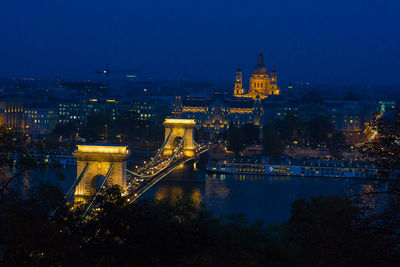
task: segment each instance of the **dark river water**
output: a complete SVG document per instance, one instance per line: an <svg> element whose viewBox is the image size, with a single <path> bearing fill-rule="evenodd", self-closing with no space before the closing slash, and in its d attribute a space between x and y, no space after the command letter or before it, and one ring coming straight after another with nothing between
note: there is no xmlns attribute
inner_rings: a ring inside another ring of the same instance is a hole
<svg viewBox="0 0 400 267"><path fill-rule="evenodd" d="M290 218L290 207L294 200L301 198L309 198L320 195L338 194L344 196L354 191L359 191L361 181L352 179L318 178L308 178L265 176L246 175L208 174L201 170L197 170L189 167L184 167L173 172L147 191L141 198L148 199L160 199L164 198L171 199L178 197L189 198L202 203L217 216L243 213L250 221L261 220L267 223L280 223ZM67 191L76 177L76 167L59 169L66 179L60 183L63 190ZM56 170L52 169L36 171L30 175L56 181Z"/></svg>

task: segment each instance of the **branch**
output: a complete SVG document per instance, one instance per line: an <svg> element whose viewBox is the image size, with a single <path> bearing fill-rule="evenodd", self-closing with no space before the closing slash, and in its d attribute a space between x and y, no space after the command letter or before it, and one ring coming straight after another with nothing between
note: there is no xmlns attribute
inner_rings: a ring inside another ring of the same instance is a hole
<svg viewBox="0 0 400 267"><path fill-rule="evenodd" d="M10 177L1 185L0 186L0 208L4 200L4 195L6 191L10 185L14 180L22 175L27 171L30 169L28 168L26 168L24 169L18 173L17 173ZM6 176L5 174L2 175Z"/></svg>

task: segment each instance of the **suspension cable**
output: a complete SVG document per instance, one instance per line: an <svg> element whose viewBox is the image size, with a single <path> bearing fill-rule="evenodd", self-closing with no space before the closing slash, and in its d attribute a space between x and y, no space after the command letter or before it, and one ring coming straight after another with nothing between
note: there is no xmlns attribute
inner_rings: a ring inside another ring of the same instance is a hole
<svg viewBox="0 0 400 267"><path fill-rule="evenodd" d="M170 130L168 135L161 147L157 152L156 154L149 163L145 165L138 170L139 171L143 169L145 169L155 161L159 156L161 152L162 152L170 137L172 132L172 127L171 130Z"/></svg>
<svg viewBox="0 0 400 267"><path fill-rule="evenodd" d="M133 175L136 176L143 178L150 178L156 175L162 171L166 168L168 167L168 166L171 162L176 156L177 154L180 150L183 144L187 133L187 128L184 133L183 137L178 147L172 156L168 161L168 162L165 167L164 167L155 173L150 175L143 175L136 173L133 172L127 169L127 173L128 172Z"/></svg>
<svg viewBox="0 0 400 267"><path fill-rule="evenodd" d="M84 174L85 173L88 166L88 163L86 163L83 169L77 179L76 179L71 187L68 191L66 195L64 196L64 200L68 200L74 191L75 187L78 185L82 178ZM50 218L53 217L58 210L64 203L65 202L61 203L60 203L52 213L51 212Z"/></svg>
<svg viewBox="0 0 400 267"><path fill-rule="evenodd" d="M70 195L73 191L76 186L81 180L88 166L88 163L86 163L83 169L80 174L71 187L65 196L66 199L68 199Z"/></svg>
<svg viewBox="0 0 400 267"><path fill-rule="evenodd" d="M110 175L111 171L113 168L113 164L111 164L109 169L101 185L92 199L91 203L90 203L82 216L81 216L82 218L86 216L87 213L91 208L100 192L103 187L108 179L109 175Z"/></svg>

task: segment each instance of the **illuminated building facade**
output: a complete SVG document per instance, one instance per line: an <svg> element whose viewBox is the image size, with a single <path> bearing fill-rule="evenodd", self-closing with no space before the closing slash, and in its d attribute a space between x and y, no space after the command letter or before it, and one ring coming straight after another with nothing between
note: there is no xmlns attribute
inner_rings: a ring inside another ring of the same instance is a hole
<svg viewBox="0 0 400 267"><path fill-rule="evenodd" d="M158 106L154 104L147 100L136 100L128 104L129 108L129 111L137 113L140 120L151 120L158 119L159 117Z"/></svg>
<svg viewBox="0 0 400 267"><path fill-rule="evenodd" d="M14 102L0 102L0 125L11 129L17 131L23 131L24 129L24 111L22 103Z"/></svg>
<svg viewBox="0 0 400 267"><path fill-rule="evenodd" d="M140 120L158 120L163 114L168 112L168 106L161 103L157 103L147 100L138 100L126 102L122 102L112 99L103 100L94 98L89 100L73 101L60 103L58 106L59 123L78 122L86 122L89 117L93 114L102 113L110 116L114 120L124 112L133 112L137 113Z"/></svg>
<svg viewBox="0 0 400 267"><path fill-rule="evenodd" d="M263 57L262 53L260 53L257 64L253 70L252 76L250 77L249 90L244 89L243 84L243 75L239 65L235 75L234 94L233 92L234 97L238 97L251 98L255 100L258 98L260 99L264 99L271 95L280 95L280 90L277 84L277 74L274 66L270 74L268 70L264 64Z"/></svg>
<svg viewBox="0 0 400 267"><path fill-rule="evenodd" d="M51 133L54 129L58 122L58 108L34 107L26 107L24 111L25 132L31 134L47 134Z"/></svg>
<svg viewBox="0 0 400 267"><path fill-rule="evenodd" d="M209 130L214 132L218 132L228 128L231 123L238 127L248 123L262 127L264 120L264 115L263 100L273 95L275 96L280 95L280 90L277 84L277 74L274 66L270 74L264 63L263 56L260 52L257 63L250 78L249 89L245 89L243 82L243 73L239 66L236 73L234 86L233 97L229 98L220 93L214 93L213 97L205 98L187 98L183 99L180 96L176 97L173 107L172 115L176 117L196 120L196 128Z"/></svg>
<svg viewBox="0 0 400 267"><path fill-rule="evenodd" d="M179 96L176 97L173 106L172 115L177 118L192 119L196 119L196 128L208 130L215 132L219 132L225 129L228 129L229 125L232 124L239 127L247 123L251 123L258 126L262 126L263 110L261 103L261 99L259 97L254 100L250 99L232 99L226 98L220 93L215 93L211 98L189 98L183 99Z"/></svg>
<svg viewBox="0 0 400 267"><path fill-rule="evenodd" d="M90 115L98 113L106 114L111 116L111 118L115 119L117 115L117 103L115 100L111 100L101 101L97 99L88 99L90 100L75 101L60 103L58 108L59 118L59 123L78 122L86 122Z"/></svg>
<svg viewBox="0 0 400 267"><path fill-rule="evenodd" d="M368 101L337 100L324 100L316 93L308 93L303 96L299 102L299 106L296 112L301 119L305 120L309 120L315 117L325 117L329 118L331 123L336 131L340 131L346 134L362 132L364 124L372 119L376 108L374 104Z"/></svg>

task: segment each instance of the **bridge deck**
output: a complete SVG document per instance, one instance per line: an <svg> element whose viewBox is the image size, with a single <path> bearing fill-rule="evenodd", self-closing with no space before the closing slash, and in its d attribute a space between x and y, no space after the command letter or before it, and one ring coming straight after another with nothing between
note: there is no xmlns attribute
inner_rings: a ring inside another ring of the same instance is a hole
<svg viewBox="0 0 400 267"><path fill-rule="evenodd" d="M200 151L199 151L195 157L183 157L176 160L172 162L164 169L160 172L153 176L145 179L135 188L131 187L133 186L128 186L127 194L126 195L129 200L127 200L131 203L135 201L144 193L155 184L174 170L178 167L184 164L189 161L194 160L195 160L202 154L208 150L209 149L204 149Z"/></svg>

